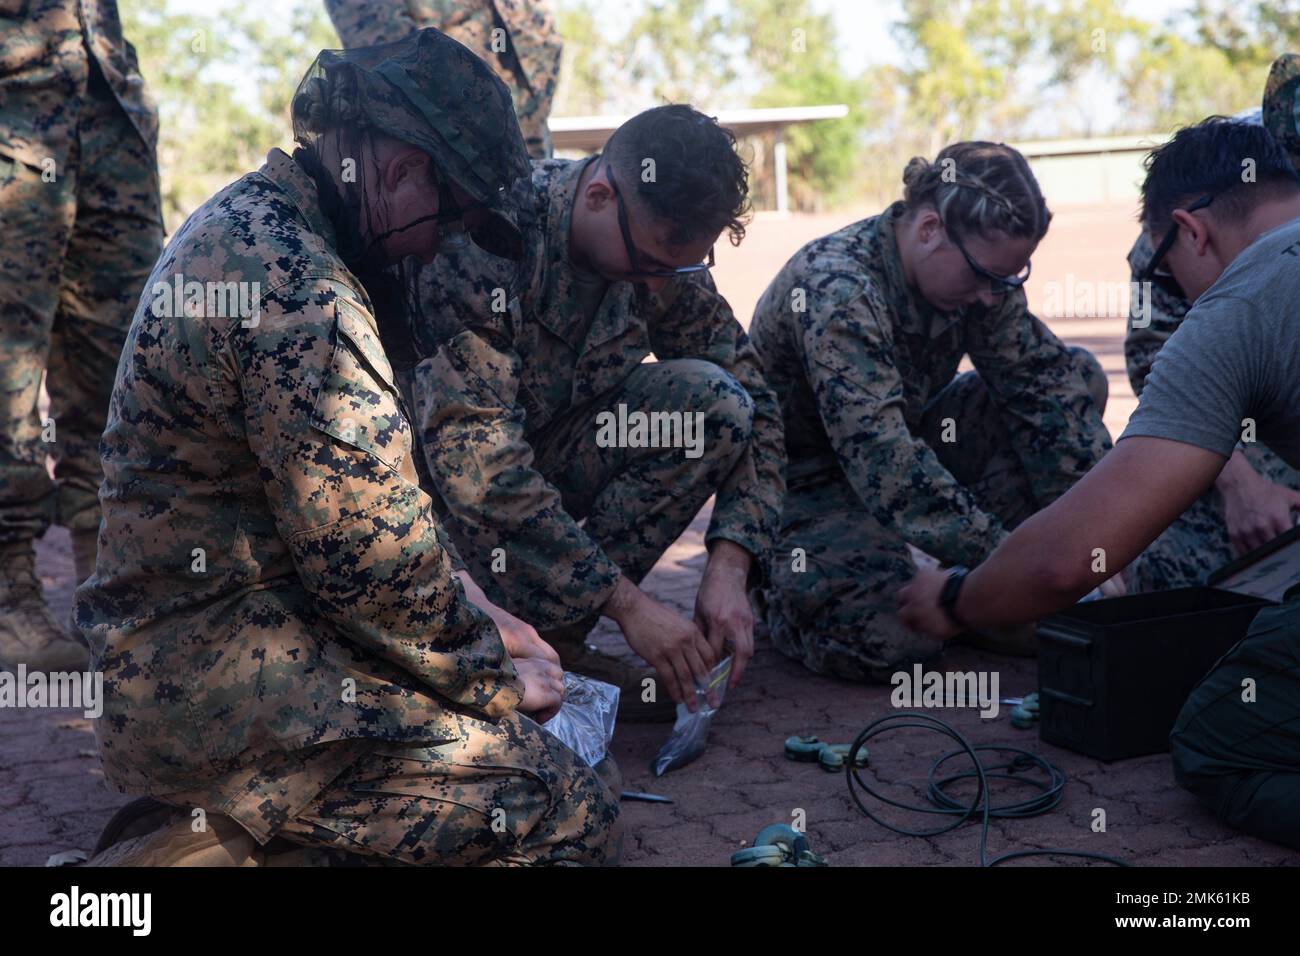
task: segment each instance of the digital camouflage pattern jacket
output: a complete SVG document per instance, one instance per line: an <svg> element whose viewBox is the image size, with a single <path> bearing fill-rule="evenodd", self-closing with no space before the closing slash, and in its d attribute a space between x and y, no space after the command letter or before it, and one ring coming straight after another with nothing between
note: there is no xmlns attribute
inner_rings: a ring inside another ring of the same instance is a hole
<svg viewBox="0 0 1300 956"><path fill-rule="evenodd" d="M417 276L420 319L412 330L421 354L434 357L421 364L416 377L417 403L434 411L420 415L419 424L436 490L456 519L457 546L472 546L480 555L505 546L509 553L508 595L533 626L549 628L574 623L599 612L617 582L618 568L563 508L558 493L533 466L530 446L558 415L588 405L621 384L646 357L707 360L727 371L754 400L753 430L749 448L719 489L706 540L728 539L761 558L774 540L784 488L781 420L776 397L767 385L757 353L707 273L672 280L657 296L631 282L611 282L588 329L569 258L571 211L579 177L592 159L533 161L536 227L528 233L526 256L519 266L472 249L455 256L441 256ZM443 414L454 407L470 414Z"/></svg>
<svg viewBox="0 0 1300 956"><path fill-rule="evenodd" d="M431 502L418 486L410 425L378 336L369 298L335 252L335 230L319 209L315 185L294 159L274 149L262 168L224 189L195 212L170 242L148 282L121 359L102 448L105 475L97 572L77 590L75 616L105 677L105 710L96 727L107 778L125 792L186 793L199 805L222 808L262 839L309 800L350 760L349 747L313 747L342 740L438 741L457 737L456 712L492 719L515 708L523 689L493 624L466 600L440 544ZM232 290L247 289L255 310L231 307ZM181 303L171 293L179 280L187 291ZM192 304L189 288L204 289Z"/></svg>
<svg viewBox="0 0 1300 956"><path fill-rule="evenodd" d="M975 307L939 313L907 287L893 227L906 208L898 202L881 215L865 219L804 246L778 274L759 301L751 331L772 388L781 396L791 492L845 479L879 523L943 563L976 565L994 549L1007 532L941 464L932 448L917 435L926 404L952 380L964 355L968 355L1001 411L1040 508L1063 493L1110 449L1110 439L1082 376L1063 344L1028 310L1023 289L1006 296L997 308Z"/></svg>

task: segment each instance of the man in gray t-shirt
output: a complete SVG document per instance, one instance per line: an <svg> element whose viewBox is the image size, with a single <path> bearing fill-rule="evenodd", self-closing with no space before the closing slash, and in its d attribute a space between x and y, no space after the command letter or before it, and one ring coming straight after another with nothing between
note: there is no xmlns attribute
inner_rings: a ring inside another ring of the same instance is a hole
<svg viewBox="0 0 1300 956"><path fill-rule="evenodd" d="M1300 465L1300 176L1269 131L1216 117L1182 131L1152 154L1143 191L1143 224L1158 246L1146 279L1165 266L1194 304L1183 323L1160 352L1129 426L1110 453L1055 503L1022 523L976 570L922 571L900 593L900 617L906 625L943 638L965 630L1020 625L1065 607L1129 563L1213 483L1239 440L1263 440L1290 463ZM1216 664L1185 704L1170 738L1176 778L1228 824L1300 849L1300 599L1260 613L1246 638ZM1255 680L1255 699L1241 702L1243 678Z"/></svg>
<svg viewBox="0 0 1300 956"><path fill-rule="evenodd" d="M1300 504L1300 470L1289 465L1261 440L1239 443L1210 490L1206 492L1125 569L1123 579L1130 592L1160 590L1204 584L1216 570L1288 529L1294 522L1293 510ZM1181 324L1192 305L1175 283L1148 282L1141 295L1133 295L1124 349L1128 377L1135 395L1141 395L1157 354ZM1291 109L1284 77L1287 64L1294 64L1292 72L1300 73L1300 54L1279 57L1278 81L1265 88L1262 106L1233 116L1233 120L1276 129ZM1128 257L1134 282L1139 282L1155 252L1148 232L1142 230ZM1282 142L1293 167L1300 171L1300 145L1289 140Z"/></svg>
<svg viewBox="0 0 1300 956"><path fill-rule="evenodd" d="M1177 440L1229 457L1239 441L1264 440L1293 468L1300 465L1300 217L1281 224L1259 236L1231 262L1214 284L1195 301L1194 308L1157 356L1139 405L1120 439L1142 436Z"/></svg>

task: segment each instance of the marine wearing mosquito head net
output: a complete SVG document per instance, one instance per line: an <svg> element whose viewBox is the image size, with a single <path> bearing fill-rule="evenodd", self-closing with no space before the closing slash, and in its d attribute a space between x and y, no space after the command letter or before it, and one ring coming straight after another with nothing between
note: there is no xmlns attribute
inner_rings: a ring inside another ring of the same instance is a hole
<svg viewBox="0 0 1300 956"><path fill-rule="evenodd" d="M475 216L475 225L466 224L469 239L492 254L518 260L523 248L521 215L528 197L530 165L508 90L486 64L460 43L433 29L423 29L395 43L320 53L300 84L292 103L293 132L300 145L293 155L317 183L322 209L335 225L340 256L364 283L385 268L381 244L386 237L432 219L443 226L460 220L466 209L457 204L448 184L464 189L488 215ZM434 182L439 191L439 213L404 221L401 209L384 209L382 220L392 226L378 236L366 234L375 217L361 218L366 202L376 202L378 174L373 137L380 133L422 150L432 158ZM354 160L349 176L325 169L326 155ZM443 246L454 245L459 234L444 228Z"/></svg>

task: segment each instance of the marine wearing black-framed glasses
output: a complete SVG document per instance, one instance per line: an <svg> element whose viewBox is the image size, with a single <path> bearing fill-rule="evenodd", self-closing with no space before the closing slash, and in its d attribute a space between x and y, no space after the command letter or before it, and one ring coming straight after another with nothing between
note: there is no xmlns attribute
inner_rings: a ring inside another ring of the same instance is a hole
<svg viewBox="0 0 1300 956"><path fill-rule="evenodd" d="M710 270L715 264L714 246L710 247L707 259L703 262L686 266L662 269L640 269L638 252L632 239L625 207L615 180L609 162L604 162L606 177L615 198L618 220L630 269L624 275L629 278L670 278L682 275L687 275Z"/></svg>
<svg viewBox="0 0 1300 956"><path fill-rule="evenodd" d="M1168 253L1176 239L1179 227L1177 221L1173 219L1171 227L1155 251L1148 265L1138 277L1140 281L1150 281L1180 298L1185 296L1175 277L1167 271L1157 271L1160 264ZM1186 208L1186 212L1190 213L1208 207L1216 197L1217 193L1208 193Z"/></svg>
<svg viewBox="0 0 1300 956"><path fill-rule="evenodd" d="M986 269L976 262L953 232L945 228L945 233L961 253L970 269L979 277L986 279L990 282L990 291L996 295L1005 295L1022 287L1030 275L1031 267L1028 261L1020 273L1012 276L1001 276Z"/></svg>

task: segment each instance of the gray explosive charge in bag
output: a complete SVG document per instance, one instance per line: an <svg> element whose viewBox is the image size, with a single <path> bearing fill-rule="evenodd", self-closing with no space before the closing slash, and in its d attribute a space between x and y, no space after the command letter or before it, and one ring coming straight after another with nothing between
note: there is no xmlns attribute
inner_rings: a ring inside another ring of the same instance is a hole
<svg viewBox="0 0 1300 956"><path fill-rule="evenodd" d="M687 765L699 756L706 748L709 728L714 715L722 705L733 659L729 655L715 666L704 681L697 679L695 690L697 710L692 714L682 702L677 705L677 716L671 735L660 750L652 765L656 776L661 776L668 771Z"/></svg>

